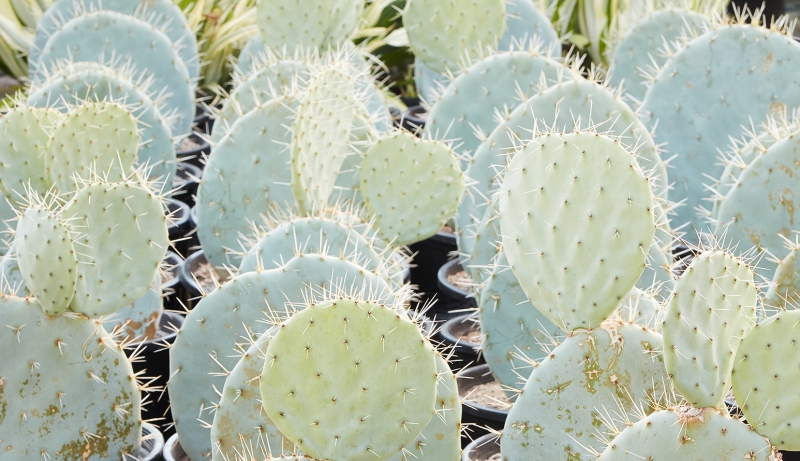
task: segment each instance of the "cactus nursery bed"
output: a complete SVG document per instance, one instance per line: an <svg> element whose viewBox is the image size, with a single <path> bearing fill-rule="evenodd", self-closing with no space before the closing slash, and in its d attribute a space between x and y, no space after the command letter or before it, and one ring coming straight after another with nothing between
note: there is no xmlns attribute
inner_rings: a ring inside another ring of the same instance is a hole
<svg viewBox="0 0 800 461"><path fill-rule="evenodd" d="M794 213L800 206L800 44L793 39L794 22L747 10L727 14L725 1L643 0L597 12L588 3L517 0L214 0L41 0L25 19L15 14L25 2L0 3L0 68L28 72L23 86L0 111L0 231L0 460L419 461L673 461L793 460L800 451L800 345L800 222ZM7 10L36 29L7 31ZM232 80L210 78L230 65Z"/></svg>

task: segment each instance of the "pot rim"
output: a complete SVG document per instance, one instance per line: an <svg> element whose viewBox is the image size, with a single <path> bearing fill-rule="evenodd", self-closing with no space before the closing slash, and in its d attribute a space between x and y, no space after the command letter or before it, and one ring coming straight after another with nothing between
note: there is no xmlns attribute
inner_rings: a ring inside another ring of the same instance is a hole
<svg viewBox="0 0 800 461"><path fill-rule="evenodd" d="M476 461L471 459L471 454L479 448L492 443L493 442L497 445L498 449L500 448L499 443L500 434L495 434L490 432L476 439L471 442L463 449L462 454L461 461Z"/></svg>

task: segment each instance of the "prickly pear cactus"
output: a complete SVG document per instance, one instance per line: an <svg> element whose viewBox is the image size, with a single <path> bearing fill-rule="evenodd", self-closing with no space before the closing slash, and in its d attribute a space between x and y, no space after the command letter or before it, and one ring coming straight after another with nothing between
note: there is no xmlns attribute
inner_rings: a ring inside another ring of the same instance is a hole
<svg viewBox="0 0 800 461"><path fill-rule="evenodd" d="M646 250L652 243L656 228L653 215L653 198L648 181L639 169L635 154L627 150L617 140L592 132L587 131L567 134L551 133L537 137L511 159L499 196L500 222L503 248L523 289L532 303L549 319L564 331L597 326L611 313L640 277L646 265Z"/></svg>
<svg viewBox="0 0 800 461"><path fill-rule="evenodd" d="M560 49L561 42L557 33L547 15L539 9L533 0L505 0L506 15L505 24L505 30L498 45L498 50L504 51L523 47L531 41L541 41L543 48Z"/></svg>
<svg viewBox="0 0 800 461"><path fill-rule="evenodd" d="M494 269L479 291L479 300L480 326L484 339L480 349L496 380L503 386L509 398L516 398L517 392L510 389L521 390L532 369L531 361L539 362L547 357L552 349L563 339L565 333L538 311L527 299L502 250L498 255Z"/></svg>
<svg viewBox="0 0 800 461"><path fill-rule="evenodd" d="M25 296L28 292L18 264L18 259L16 249L12 242L6 254L0 260L0 293L15 296Z"/></svg>
<svg viewBox="0 0 800 461"><path fill-rule="evenodd" d="M426 128L426 135L435 139L444 139L458 141L459 146L458 151L462 156L462 171L466 169L470 162L470 158L482 141L482 137L490 133L497 125L495 113L505 111L507 107L515 107L539 91L548 87L551 83L573 75L573 71L564 66L560 60L551 56L549 51L533 48L524 50L498 53L485 58L470 66L454 79L429 113ZM479 137L476 132L484 133Z"/></svg>
<svg viewBox="0 0 800 461"><path fill-rule="evenodd" d="M711 250L697 256L676 284L675 292L668 306L662 330L664 337L664 360L676 390L695 408L720 408L730 387L730 376L739 342L755 326L757 290L753 272L746 263L721 251Z"/></svg>
<svg viewBox="0 0 800 461"><path fill-rule="evenodd" d="M103 102L86 102L71 109L52 129L51 138L46 151L45 163L52 181L59 190L66 193L79 189L83 183L95 175L102 177L111 182L119 181L132 173L140 141L136 119L123 105Z"/></svg>
<svg viewBox="0 0 800 461"><path fill-rule="evenodd" d="M365 205L370 215L375 215L375 226L383 239L398 245L405 245L420 241L437 233L455 213L463 190L463 180L456 156L448 144L438 141L422 140L407 132L399 131L385 136L370 147L362 161L360 173L361 186L360 191Z"/></svg>
<svg viewBox="0 0 800 461"><path fill-rule="evenodd" d="M265 457L293 453L294 444L283 437L279 430L263 410L259 384L266 357L266 347L278 329L274 327L259 336L257 340L248 348L241 351L241 357L226 379L222 389L220 400L215 409L211 431L211 439L213 449L211 459L215 461L229 461L240 455L242 446L250 447L253 452Z"/></svg>
<svg viewBox="0 0 800 461"><path fill-rule="evenodd" d="M78 273L78 262L69 225L63 222L57 214L59 210L51 210L44 203L30 207L23 212L17 224L14 241L20 272L30 293L36 297L46 314L56 316L68 308L75 292Z"/></svg>
<svg viewBox="0 0 800 461"><path fill-rule="evenodd" d="M598 459L602 461L628 461L670 459L679 459L683 461L705 461L709 460L732 461L736 460L773 461L777 459L768 440L754 432L751 427L712 408L699 409L686 406L680 406L668 410L658 411L626 428L611 442Z"/></svg>
<svg viewBox="0 0 800 461"><path fill-rule="evenodd" d="M45 82L50 71L64 61L105 63L118 59L140 72L142 80L152 79L152 90L165 95L165 105L167 114L175 110L176 116L174 135L190 134L195 113L194 88L190 76L174 45L165 34L147 22L123 14L110 11L98 11L77 16L66 23L47 40L37 64L31 68L31 80L37 84Z"/></svg>
<svg viewBox="0 0 800 461"><path fill-rule="evenodd" d="M93 317L114 312L138 299L147 292L166 253L169 243L166 218L161 198L143 181L130 179L122 182L100 182L90 183L76 193L62 213L62 221L69 222L72 229L81 236L74 243L78 256L76 293L70 304L70 310Z"/></svg>
<svg viewBox="0 0 800 461"><path fill-rule="evenodd" d="M158 273L145 294L133 303L115 312L103 325L108 332L119 330L121 340L140 342L152 340L156 337L163 312L162 283L162 274Z"/></svg>
<svg viewBox="0 0 800 461"><path fill-rule="evenodd" d="M451 81L448 77L433 70L424 64L419 58L415 58L414 65L414 80L416 89L421 100L431 106L434 106Z"/></svg>
<svg viewBox="0 0 800 461"><path fill-rule="evenodd" d="M7 326L0 336L0 349L11 359L0 362L0 438L4 457L8 459L38 459L95 461L113 459L136 459L141 444L140 393L132 368L124 352L97 321L78 315L48 316L33 299L4 296L0 298L0 324Z"/></svg>
<svg viewBox="0 0 800 461"><path fill-rule="evenodd" d="M225 250L240 250L239 240L242 235L249 235L253 224L257 222L274 207L284 209L294 204L294 197L288 184L291 180L290 152L286 145L291 139L291 132L285 127L298 103L291 97L280 97L255 108L237 119L226 135L212 149L197 194L197 212L198 236L208 261L217 266L228 264L238 265L241 257Z"/></svg>
<svg viewBox="0 0 800 461"><path fill-rule="evenodd" d="M557 347L532 372L523 390L510 410L501 439L501 449L504 459L511 461L546 460L572 461L581 458L588 449L602 450L603 443L596 433L596 428L602 425L603 409L617 408L617 401L621 407L620 412L630 412L640 405L649 413L649 398L661 395L669 378L664 367L661 355L662 339L660 335L638 325L610 326L590 332L574 332Z"/></svg>
<svg viewBox="0 0 800 461"><path fill-rule="evenodd" d="M173 416L180 439L191 459L200 460L210 456L212 452L208 426L197 420L212 421L212 411L219 398L215 390L224 387L226 370L233 369L237 359L231 356L237 343L241 343L243 336L252 341L269 328L269 320L286 316L293 305L297 306L304 301L309 289L331 289L339 287L387 296L392 291L383 279L350 262L331 256L315 254L293 258L285 266L267 271L250 272L232 279L202 299L187 316L184 326L170 351L170 379L168 387Z"/></svg>
<svg viewBox="0 0 800 461"><path fill-rule="evenodd" d="M676 183L669 197L676 202L685 200L685 204L676 210L675 224L692 223L685 231L688 239L697 240L696 231L705 231L706 227L696 215L695 208L705 203L707 177L719 177L724 168L716 159L719 147L728 145L730 137L739 138L742 126L760 122L767 116L800 105L800 88L797 84L800 73L800 47L786 30L772 30L756 25L732 24L719 26L683 45L682 49L674 54L659 71L647 92L641 108L642 119L653 129L656 142L665 145L666 157L675 157L671 164L670 183Z"/></svg>
<svg viewBox="0 0 800 461"><path fill-rule="evenodd" d="M473 281L482 282L493 270L493 265L497 257L501 250L500 222L496 205L492 205L486 209L484 216L475 231L474 243L470 256L462 261L462 265L470 275ZM463 201L468 199L462 196Z"/></svg>
<svg viewBox="0 0 800 461"><path fill-rule="evenodd" d="M615 86L624 85L626 93L637 101L641 101L646 93L648 80L641 75L649 68L663 66L668 58L664 48L679 39L703 33L712 24L708 17L698 12L677 8L666 8L657 10L640 19L633 27L628 30L616 46L609 62L610 83Z"/></svg>
<svg viewBox="0 0 800 461"><path fill-rule="evenodd" d="M436 354L416 325L399 312L382 304L347 298L339 298L308 305L284 323L266 348L267 357L260 380L262 401L267 414L287 438L296 442L303 451L316 459L361 460L385 459L409 446L435 415L437 377Z"/></svg>
<svg viewBox="0 0 800 461"><path fill-rule="evenodd" d="M800 319L800 310L780 312L758 324L741 342L738 349L732 376L733 392L747 420L759 434L768 438L778 449L795 451L800 450L800 418L797 411L798 397L786 383L797 382L797 355L796 351Z"/></svg>
<svg viewBox="0 0 800 461"><path fill-rule="evenodd" d="M364 2L357 0L258 0L257 5L257 21L263 42L267 48L277 52L290 53L300 49L316 49L324 52L331 48L335 49L341 45L357 26L364 7Z"/></svg>
<svg viewBox="0 0 800 461"><path fill-rule="evenodd" d="M664 310L659 302L649 293L638 288L633 288L629 294L621 301L617 309L610 318L615 319L628 323L634 323L645 327L653 331L659 331L663 320Z"/></svg>
<svg viewBox="0 0 800 461"><path fill-rule="evenodd" d="M292 179L291 187L299 209L302 214L320 210L325 207L348 150L351 131L355 114L354 81L347 71L346 63L336 62L327 68L315 73L309 85L307 92L300 97L300 103L292 129L291 156Z"/></svg>
<svg viewBox="0 0 800 461"><path fill-rule="evenodd" d="M403 15L403 23L408 33L409 42L412 52L429 67L439 73L454 72L468 65L469 60L477 58L486 50L495 49L505 30L506 17L505 2L501 0L475 0L467 4L454 1L422 0L412 0L407 2Z"/></svg>
<svg viewBox="0 0 800 461"><path fill-rule="evenodd" d="M800 259L798 258L797 245L793 245L788 255L779 263L767 292L764 302L765 309L783 308L787 306L795 306L800 305Z"/></svg>

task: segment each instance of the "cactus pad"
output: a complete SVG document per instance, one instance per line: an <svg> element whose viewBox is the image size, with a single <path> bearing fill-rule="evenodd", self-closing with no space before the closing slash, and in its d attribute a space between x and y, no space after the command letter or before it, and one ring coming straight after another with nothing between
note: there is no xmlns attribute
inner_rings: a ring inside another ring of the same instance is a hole
<svg viewBox="0 0 800 461"><path fill-rule="evenodd" d="M439 141L421 140L406 132L395 132L384 137L371 146L365 154L361 167L361 193L366 207L370 214L375 216L375 226L384 240L393 241L395 245L406 245L422 240L437 233L455 213L463 188L462 174L459 168L457 159L449 146Z"/></svg>
<svg viewBox="0 0 800 461"><path fill-rule="evenodd" d="M465 248L461 251L469 251L470 255L467 261L462 261L462 266L464 266L474 281L481 282L492 272L495 259L501 250L500 222L496 206L492 205L486 209L484 216L476 229L472 247L470 252L469 248ZM467 240L462 237L459 244Z"/></svg>
<svg viewBox="0 0 800 461"><path fill-rule="evenodd" d="M71 310L92 317L111 313L135 301L147 292L166 253L169 243L166 219L161 199L143 182L129 180L124 182L114 183L99 182L87 185L77 193L64 209L62 217L80 237L75 243L78 260L78 275L76 292L70 305Z"/></svg>
<svg viewBox="0 0 800 461"><path fill-rule="evenodd" d="M0 350L13 359L0 362L0 437L4 459L46 459L95 461L113 459L137 459L141 439L140 392L134 377L132 368L124 352L97 322L80 316L64 316L50 317L31 299L4 297L0 300L0 324L7 326L0 336Z"/></svg>
<svg viewBox="0 0 800 461"><path fill-rule="evenodd" d="M119 327L120 339L135 342L149 341L156 337L163 312L162 283L162 276L158 273L145 294L133 303L119 310L103 323L104 328L110 332Z"/></svg>
<svg viewBox="0 0 800 461"><path fill-rule="evenodd" d="M561 43L559 37L548 16L538 8L534 0L505 0L506 13L505 30L498 45L498 50L505 51L514 48L518 49L533 40L538 40L542 42L543 47L559 50Z"/></svg>
<svg viewBox="0 0 800 461"><path fill-rule="evenodd" d="M800 319L800 311L793 310L781 312L759 323L740 343L732 375L733 392L746 418L758 433L766 437L779 449L795 451L800 450L800 417L796 409L800 400L796 392L791 391L792 386L786 383L796 383L800 376L796 365L798 356L796 352Z"/></svg>
<svg viewBox="0 0 800 461"><path fill-rule="evenodd" d="M52 185L49 176L46 171L45 158L45 151L49 138L49 133L55 123L61 118L61 114L55 110L22 105L18 105L5 113L0 119L0 131L3 141L0 145L0 189L7 200L13 204L27 196L26 189L28 185L39 195L44 195Z"/></svg>
<svg viewBox="0 0 800 461"><path fill-rule="evenodd" d="M39 303L48 315L55 316L67 309L75 293L78 274L76 254L69 228L62 222L57 215L42 206L37 205L26 209L17 224L14 246L16 248L19 267L25 283L31 294L37 297Z"/></svg>
<svg viewBox="0 0 800 461"><path fill-rule="evenodd" d="M317 49L324 52L331 48L335 49L342 44L357 26L364 4L361 0L272 0L257 2L257 21L263 42L267 48L279 52L292 52L296 50Z"/></svg>
<svg viewBox="0 0 800 461"><path fill-rule="evenodd" d="M503 248L529 300L555 324L567 332L579 328L592 328L598 325L611 313L640 277L645 267L646 249L650 247L655 233L652 193L648 182L639 169L634 154L623 148L619 142L593 131L567 134L552 133L538 137L514 156L507 170L499 197L500 220Z"/></svg>
<svg viewBox="0 0 800 461"><path fill-rule="evenodd" d="M708 251L695 258L689 268L677 281L675 291L667 309L663 326L665 363L676 390L694 407L720 408L730 386L730 376L739 342L755 326L757 290L752 270L743 262L721 251Z"/></svg>
<svg viewBox="0 0 800 461"><path fill-rule="evenodd" d="M793 306L800 305L800 260L797 248L793 248L787 256L779 263L774 276L767 292L764 302L765 308L782 308L785 306Z"/></svg>
<svg viewBox="0 0 800 461"><path fill-rule="evenodd" d="M387 458L410 445L434 415L437 383L436 354L415 324L395 310L380 304L349 299L336 299L307 306L284 323L267 348L267 357L260 383L262 399L266 412L284 434L306 453L317 459L364 461Z"/></svg>

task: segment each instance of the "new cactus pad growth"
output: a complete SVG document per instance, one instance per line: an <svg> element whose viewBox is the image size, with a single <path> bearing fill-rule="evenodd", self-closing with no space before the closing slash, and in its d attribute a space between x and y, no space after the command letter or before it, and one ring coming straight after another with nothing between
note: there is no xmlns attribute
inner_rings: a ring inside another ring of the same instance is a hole
<svg viewBox="0 0 800 461"><path fill-rule="evenodd" d="M436 367L436 354L414 323L398 311L377 303L341 298L310 305L285 321L267 347L267 356L260 382L262 399L266 412L282 433L295 442L303 451L316 459L345 460L363 460L384 459L412 445L414 440L434 416L438 375Z"/></svg>
<svg viewBox="0 0 800 461"><path fill-rule="evenodd" d="M259 0L257 4L257 21L263 43L268 49L284 53L311 49L323 51L340 46L357 26L364 3L359 0Z"/></svg>

